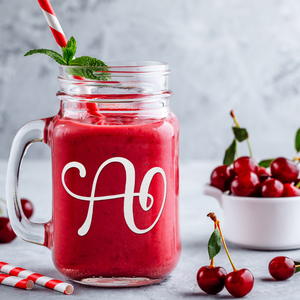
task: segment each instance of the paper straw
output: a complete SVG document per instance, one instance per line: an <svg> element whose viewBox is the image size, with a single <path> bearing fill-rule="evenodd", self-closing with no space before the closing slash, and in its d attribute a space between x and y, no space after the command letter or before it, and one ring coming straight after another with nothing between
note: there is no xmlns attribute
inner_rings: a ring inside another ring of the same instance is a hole
<svg viewBox="0 0 300 300"><path fill-rule="evenodd" d="M0 262L0 271L7 274L15 276L32 280L33 282L37 284L54 290L68 295L72 294L74 290L74 288L72 285L62 281L42 275L22 268L16 267L4 262Z"/></svg>
<svg viewBox="0 0 300 300"><path fill-rule="evenodd" d="M61 48L66 46L67 42L67 41L66 37L51 5L49 1L50 0L38 0L38 1L43 12L47 22L59 47Z"/></svg>
<svg viewBox="0 0 300 300"><path fill-rule="evenodd" d="M33 288L34 284L35 283L31 280L13 276L5 274L0 274L0 284L18 288L30 290Z"/></svg>
<svg viewBox="0 0 300 300"><path fill-rule="evenodd" d="M53 9L49 0L38 0L38 1L43 12L47 22L60 49L66 46L67 42L67 41L66 37L58 20ZM97 107L96 103L86 103L87 111L89 114L103 117L102 116L98 111L98 107ZM82 80L84 78L76 76L76 79L80 79Z"/></svg>

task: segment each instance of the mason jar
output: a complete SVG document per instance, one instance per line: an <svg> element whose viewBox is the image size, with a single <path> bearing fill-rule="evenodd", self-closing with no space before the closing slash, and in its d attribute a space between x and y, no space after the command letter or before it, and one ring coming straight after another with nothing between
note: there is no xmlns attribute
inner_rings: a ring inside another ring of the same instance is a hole
<svg viewBox="0 0 300 300"><path fill-rule="evenodd" d="M166 63L143 61L121 62L107 62L108 67L80 67L60 66L58 80L61 86L57 96L60 100L60 110L56 116L30 122L21 127L14 139L9 160L7 176L7 189L8 211L12 226L17 235L26 241L45 246L51 250L54 264L61 273L72 280L88 285L103 286L130 286L145 285L159 282L166 278L175 267L178 262L181 250L178 215L179 177L178 165L179 157L179 125L176 117L169 107L170 91L168 87L169 67ZM31 223L23 213L18 192L18 183L20 164L28 146L35 142L44 142L51 148L53 205L52 220L44 224ZM92 74L92 79L85 78L86 74Z"/></svg>

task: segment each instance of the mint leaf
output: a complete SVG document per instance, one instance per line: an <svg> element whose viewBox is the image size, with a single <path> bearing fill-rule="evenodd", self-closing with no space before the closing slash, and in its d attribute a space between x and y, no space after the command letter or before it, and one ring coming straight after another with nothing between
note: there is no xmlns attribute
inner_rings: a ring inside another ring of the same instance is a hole
<svg viewBox="0 0 300 300"><path fill-rule="evenodd" d="M58 53L56 51L45 49L35 49L26 53L24 56L27 56L38 53L47 55L54 59L57 62L62 65L67 65L67 63L63 57Z"/></svg>
<svg viewBox="0 0 300 300"><path fill-rule="evenodd" d="M71 61L70 60L70 65L73 66L106 66L105 63L98 59L87 56L83 56L76 58Z"/></svg>
<svg viewBox="0 0 300 300"><path fill-rule="evenodd" d="M296 268L295 269L295 273L298 273L300 270L300 262L296 261L294 261Z"/></svg>
<svg viewBox="0 0 300 300"><path fill-rule="evenodd" d="M236 139L234 139L232 143L228 148L225 153L224 159L223 160L223 164L226 165L230 166L234 161L235 155L236 155L237 145Z"/></svg>
<svg viewBox="0 0 300 300"><path fill-rule="evenodd" d="M211 259L217 255L220 252L221 248L221 238L220 233L217 227L213 232L211 236L210 237L208 244L208 249L209 259Z"/></svg>
<svg viewBox="0 0 300 300"><path fill-rule="evenodd" d="M63 56L67 63L68 65L70 62L73 58L76 52L76 41L74 37L72 36L67 43L66 46L62 48Z"/></svg>
<svg viewBox="0 0 300 300"><path fill-rule="evenodd" d="M244 141L245 140L249 137L247 130L244 128L236 127L232 127L233 132L236 139L240 142Z"/></svg>
<svg viewBox="0 0 300 300"><path fill-rule="evenodd" d="M300 128L299 128L296 134L295 141L295 148L297 152L300 152Z"/></svg>
<svg viewBox="0 0 300 300"><path fill-rule="evenodd" d="M89 79L106 81L110 79L110 75L109 70L105 63L95 58L92 58L88 56L84 56L73 59L69 64L69 65L73 67L68 68L67 71L70 75L83 77ZM87 67L94 67L92 68L85 68ZM98 68L93 68L95 67L100 67ZM95 72L99 72L100 73L95 73Z"/></svg>
<svg viewBox="0 0 300 300"><path fill-rule="evenodd" d="M274 159L265 159L267 160L263 160L259 162L259 166L262 167L266 168L270 167L270 166Z"/></svg>

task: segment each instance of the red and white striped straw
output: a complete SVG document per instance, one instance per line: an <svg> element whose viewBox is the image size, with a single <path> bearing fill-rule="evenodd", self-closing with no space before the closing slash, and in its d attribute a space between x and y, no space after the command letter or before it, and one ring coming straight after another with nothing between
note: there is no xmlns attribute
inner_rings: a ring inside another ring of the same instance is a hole
<svg viewBox="0 0 300 300"><path fill-rule="evenodd" d="M59 22L51 5L49 1L50 0L38 0L38 1L46 19L49 26L57 43L60 48L65 47L67 43L67 40L65 35Z"/></svg>
<svg viewBox="0 0 300 300"><path fill-rule="evenodd" d="M35 283L31 280L13 276L5 274L0 274L0 284L18 288L30 290L33 288L34 284Z"/></svg>
<svg viewBox="0 0 300 300"><path fill-rule="evenodd" d="M54 290L68 295L72 294L74 290L74 288L72 285L62 281L45 276L25 269L13 266L9 264L4 262L0 262L0 271L7 274L31 280L35 283L37 284Z"/></svg>
<svg viewBox="0 0 300 300"><path fill-rule="evenodd" d="M46 19L49 26L58 45L60 49L66 46L67 42L67 41L66 37L58 20L49 0L38 0L38 1ZM93 115L102 116L98 111L98 107L97 107L96 103L88 103L86 104L87 110L88 112ZM76 76L76 79L80 79L83 80L84 78Z"/></svg>

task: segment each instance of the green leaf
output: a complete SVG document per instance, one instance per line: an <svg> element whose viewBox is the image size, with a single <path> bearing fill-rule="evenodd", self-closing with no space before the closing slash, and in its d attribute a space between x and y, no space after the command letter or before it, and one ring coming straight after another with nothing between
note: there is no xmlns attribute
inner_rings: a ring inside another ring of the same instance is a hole
<svg viewBox="0 0 300 300"><path fill-rule="evenodd" d="M247 130L244 128L236 127L232 127L233 132L236 139L240 142L244 141L245 140L249 137Z"/></svg>
<svg viewBox="0 0 300 300"><path fill-rule="evenodd" d="M76 58L71 61L70 64L72 66L106 66L105 63L98 59L87 56L82 56L77 58Z"/></svg>
<svg viewBox="0 0 300 300"><path fill-rule="evenodd" d="M295 269L295 273L298 273L300 270L300 262L296 261L294 261L296 268Z"/></svg>
<svg viewBox="0 0 300 300"><path fill-rule="evenodd" d="M217 255L220 252L221 248L221 236L219 231L217 227L213 232L211 236L210 237L208 244L208 249L209 259L211 259Z"/></svg>
<svg viewBox="0 0 300 300"><path fill-rule="evenodd" d="M72 67L67 69L67 71L70 75L83 77L84 78L96 80L101 80L106 81L110 79L110 75L109 70L105 63L95 58L92 58L88 56L84 56L73 59L69 64ZM98 68L85 68L87 67L100 67ZM94 73L98 71L100 73ZM74 66L75 66L77 67L75 69Z"/></svg>
<svg viewBox="0 0 300 300"><path fill-rule="evenodd" d="M35 49L26 53L24 56L27 56L38 53L47 55L54 59L57 62L62 65L67 65L67 63L63 57L58 53L55 51L47 49Z"/></svg>
<svg viewBox="0 0 300 300"><path fill-rule="evenodd" d="M232 143L226 151L225 154L223 161L224 166L225 165L229 165L230 166L234 161L236 153L237 147L237 143L235 138Z"/></svg>
<svg viewBox="0 0 300 300"><path fill-rule="evenodd" d="M271 163L273 162L274 158L273 159L269 159L263 160L259 162L259 166L262 167L266 168L270 167Z"/></svg>
<svg viewBox="0 0 300 300"><path fill-rule="evenodd" d="M296 134L295 141L295 148L297 152L300 152L300 128L299 128Z"/></svg>
<svg viewBox="0 0 300 300"><path fill-rule="evenodd" d="M72 60L76 52L76 41L74 37L72 36L67 43L65 47L62 48L63 56L68 65L71 60Z"/></svg>

